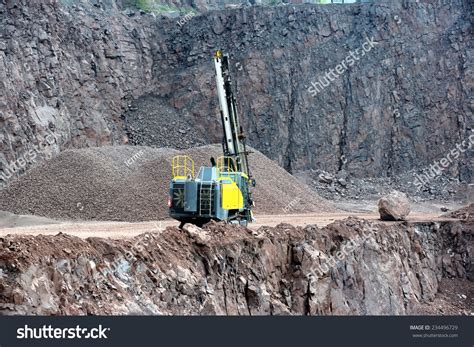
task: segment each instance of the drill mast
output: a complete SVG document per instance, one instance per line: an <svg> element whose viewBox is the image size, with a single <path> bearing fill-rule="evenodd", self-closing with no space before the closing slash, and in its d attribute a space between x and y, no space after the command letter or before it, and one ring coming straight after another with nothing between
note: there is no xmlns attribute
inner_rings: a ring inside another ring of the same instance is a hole
<svg viewBox="0 0 474 347"><path fill-rule="evenodd" d="M246 137L243 132L237 111L236 102L232 89L232 84L230 76L229 61L227 54L223 55L221 51L217 51L214 58L216 73L216 81L220 110L224 133L223 144L223 151L225 156L233 158L237 167L234 170L245 174L250 177L248 166L248 161L245 140Z"/></svg>

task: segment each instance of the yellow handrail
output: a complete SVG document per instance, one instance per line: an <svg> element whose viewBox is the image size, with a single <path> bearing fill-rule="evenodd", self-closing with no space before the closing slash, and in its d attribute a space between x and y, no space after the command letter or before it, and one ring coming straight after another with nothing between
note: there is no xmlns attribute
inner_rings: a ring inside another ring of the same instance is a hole
<svg viewBox="0 0 474 347"><path fill-rule="evenodd" d="M194 161L189 156L183 155L177 155L179 156L174 156L172 159L172 173L173 179L178 178L194 178Z"/></svg>
<svg viewBox="0 0 474 347"><path fill-rule="evenodd" d="M225 156L221 156L217 158L217 166L219 170L220 175L223 176L227 176L230 174L235 172L236 164L234 158Z"/></svg>

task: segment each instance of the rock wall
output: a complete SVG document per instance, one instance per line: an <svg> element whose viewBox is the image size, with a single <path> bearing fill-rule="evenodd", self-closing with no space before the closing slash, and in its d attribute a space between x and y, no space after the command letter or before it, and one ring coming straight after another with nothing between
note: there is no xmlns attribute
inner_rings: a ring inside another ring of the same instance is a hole
<svg viewBox="0 0 474 347"><path fill-rule="evenodd" d="M411 224L401 223L375 224L362 220L351 218L344 221L336 222L322 229L310 225L303 229L283 224L274 228L264 227L255 232L242 227L217 224L208 225L204 230L168 228L160 233L153 232L141 235L133 239L118 240L91 238L85 240L64 234L53 236L19 236L9 235L0 239L0 314L77 314L179 314L274 315L283 314L306 315L384 315L417 314L419 305L432 301L442 278L457 278L474 279L472 221Z"/></svg>
<svg viewBox="0 0 474 347"><path fill-rule="evenodd" d="M17 172L34 163L26 157L27 165L18 162L32 149L38 152L37 161L67 148L96 146L126 142L127 139L122 130L121 114L131 101L150 90L152 59L150 45L150 28L137 17L129 17L118 14L117 9L91 6L64 5L55 1L0 1L0 169L9 174L6 168L10 164L16 164ZM48 135L53 135L54 141L47 140Z"/></svg>
<svg viewBox="0 0 474 347"><path fill-rule="evenodd" d="M154 74L160 76L155 88L181 113L189 113L204 133L211 134L209 141L220 141L220 126L216 120L217 109L210 58L212 50L219 48L231 53L240 109L253 146L277 161L290 172L310 168L320 168L332 172L343 169L357 176L388 176L428 164L446 154L470 135L473 124L472 109L473 56L472 35L469 22L472 18L472 5L465 1L441 1L407 2L336 6L291 6L275 8L252 8L247 10L216 12L193 18L183 26L156 30ZM372 37L376 45L337 78L313 97L310 88L323 77ZM450 167L452 176L467 180L472 176L471 151L463 153L458 161Z"/></svg>
<svg viewBox="0 0 474 347"><path fill-rule="evenodd" d="M221 130L218 117L211 55L217 47L231 53L239 106L251 144L291 172L313 168L334 172L343 169L357 176L388 176L431 163L448 153L471 134L473 121L472 112L473 51L471 22L473 5L468 0L403 2L348 5L253 7L245 9L216 11L186 19L180 26L175 19L163 20L147 14L127 13L118 8L114 2L73 5L54 1L36 2L8 0L0 4L0 170L24 155L29 149L39 147L43 157L69 147L94 146L127 142L127 119L132 111L151 122L163 122L163 117L140 113L140 100L151 94L170 117L189 123L200 137L197 142L220 142ZM313 97L308 89L357 49L373 37L374 47ZM448 168L453 176L468 182L473 174L472 151L466 151ZM59 138L53 146L43 146L49 131ZM153 139L145 139L144 143L153 143Z"/></svg>

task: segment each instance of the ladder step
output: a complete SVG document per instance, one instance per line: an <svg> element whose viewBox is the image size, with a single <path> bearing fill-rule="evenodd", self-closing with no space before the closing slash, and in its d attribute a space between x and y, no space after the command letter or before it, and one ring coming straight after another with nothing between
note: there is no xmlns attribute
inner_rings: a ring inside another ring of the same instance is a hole
<svg viewBox="0 0 474 347"><path fill-rule="evenodd" d="M212 202L214 197L213 190L214 184L212 181L210 187L205 187L201 186L200 189L200 195L199 212L201 215L204 214L210 215L212 211L213 202L212 204ZM207 196L209 197L207 200Z"/></svg>

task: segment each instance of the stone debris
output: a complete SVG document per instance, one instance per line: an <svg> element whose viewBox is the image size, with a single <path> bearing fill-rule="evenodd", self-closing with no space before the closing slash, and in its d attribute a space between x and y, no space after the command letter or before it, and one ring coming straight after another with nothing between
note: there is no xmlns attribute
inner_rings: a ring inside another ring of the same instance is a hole
<svg viewBox="0 0 474 347"><path fill-rule="evenodd" d="M0 191L0 209L18 214L25 214L60 219L87 220L133 221L160 220L168 217L167 202L171 177L171 158L178 154L190 156L195 162L196 175L200 166L209 166L211 157L222 156L222 148L218 145L209 145L181 151L167 148L160 149L141 146L114 146L86 149L68 150L28 171L24 176L12 181L8 187ZM258 151L249 148L252 152L249 156L249 165L257 185L254 191L255 209L257 213L274 213L281 214L291 201L297 199L298 203L292 205L291 213L337 211L329 202L319 197L305 185Z"/></svg>
<svg viewBox="0 0 474 347"><path fill-rule="evenodd" d="M470 189L468 184L460 182L456 175L450 175L444 174L434 178L427 184L420 187L416 184L417 180L422 171L415 169L385 177L356 177L343 170L333 173L318 169L297 172L295 175L303 182L309 186L319 195L329 200L336 201L343 201L348 199L355 200L361 200L365 199L378 200L383 194L388 194L393 190L401 191L407 195L411 201L416 202L439 200L448 202L453 200L464 201L466 204L472 202L472 189Z"/></svg>
<svg viewBox="0 0 474 347"><path fill-rule="evenodd" d="M472 18L469 1L457 1L447 8L444 1L386 1L360 5L356 10L358 20L354 21L354 6L329 7L312 5L257 7L239 10L206 11L181 28L173 17L165 20L133 11L124 14L119 4L131 1L102 1L99 8L84 0L72 7L69 1L22 1L0 2L0 75L2 98L0 102L0 170L36 145L40 145L50 129L58 138L58 143L44 150L44 155L70 148L124 144L129 136L126 119L135 127L134 116L142 115L145 124L153 124L154 117L141 97L156 94L157 126L145 132L130 131L130 138L140 144L171 142L176 146L183 145L180 135L189 141L212 143L220 141L222 137L211 56L213 48L224 47L232 56L232 68L242 121L251 145L293 173L300 170L319 169L336 172L343 167L357 177L392 176L416 167L428 167L471 135L469 96L470 74L460 72L455 62L462 62L462 71L471 71ZM308 91L309 86L360 46L365 36L374 38L378 45L363 60L352 67L347 83L336 82L313 98ZM473 177L472 153L466 151L442 173L469 183ZM353 103L347 104L347 95L353 95ZM294 59L304 53L306 59ZM386 88L378 88L382 80ZM165 138L160 135L171 129ZM186 130L185 136L178 129ZM178 5L184 1L172 1ZM394 18L399 17L401 26Z"/></svg>
<svg viewBox="0 0 474 347"><path fill-rule="evenodd" d="M202 128L193 124L191 116L183 113L166 105L166 100L153 96L144 96L135 101L133 105L140 105L140 107L133 106L125 113L124 120L127 134L130 140L129 144L161 148L166 147L178 149L185 149L200 146L209 143L206 133Z"/></svg>
<svg viewBox="0 0 474 347"><path fill-rule="evenodd" d="M381 219L391 221L403 220L407 217L410 212L410 202L405 194L401 192L396 191L392 191L391 193L381 198L378 203L378 209Z"/></svg>
<svg viewBox="0 0 474 347"><path fill-rule="evenodd" d="M182 230L183 230L188 233L189 236L195 240L196 244L200 245L204 245L209 242L211 238L203 229L192 224L187 223L183 226Z"/></svg>
<svg viewBox="0 0 474 347"><path fill-rule="evenodd" d="M468 206L463 207L455 211L445 214L444 216L471 221L474 220L474 203L471 202Z"/></svg>

